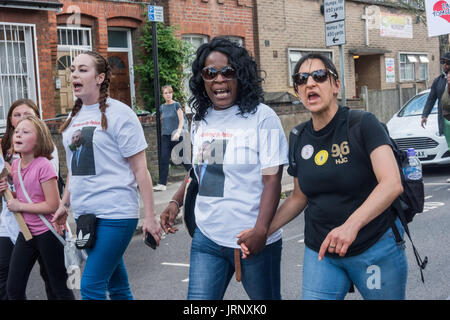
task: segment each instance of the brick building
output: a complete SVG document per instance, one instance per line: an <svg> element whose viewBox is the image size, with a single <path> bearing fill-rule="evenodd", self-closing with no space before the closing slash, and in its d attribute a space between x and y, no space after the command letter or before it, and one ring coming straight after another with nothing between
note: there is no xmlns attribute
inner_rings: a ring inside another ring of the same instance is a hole
<svg viewBox="0 0 450 320"><path fill-rule="evenodd" d="M440 73L439 56L439 41L437 37L428 38L426 26L411 13L398 7L398 1L347 0L345 8L346 14L346 43L343 47L345 72L346 99L359 98L362 86L367 86L369 90L386 90L400 87L418 90L430 87L432 80ZM325 27L322 0L300 0L296 1L282 0L275 1L267 0L257 0L257 28L259 32L259 64L267 75L264 84L265 92L293 92L291 77L293 67L303 54L313 51L322 52L331 58L340 71L338 46L326 47L325 40Z"/></svg>
<svg viewBox="0 0 450 320"><path fill-rule="evenodd" d="M145 22L146 2L138 1L101 0L84 1L58 0L30 1L22 0L12 1L0 0L0 55L1 59L0 98L0 127L4 127L6 115L10 104L18 98L27 97L37 102L41 110L43 119L48 119L68 112L72 108L73 96L69 82L70 66L73 56L85 50L95 50L107 57L113 68L113 78L111 82L110 95L130 105L134 96L133 62L136 55L133 44L139 39L141 25Z"/></svg>
<svg viewBox="0 0 450 320"><path fill-rule="evenodd" d="M2 1L0 3L0 129L5 127L7 114L10 104L16 100L25 97L37 101L44 118L54 117L54 86L52 76L55 63L57 42L56 31L56 13L62 8L62 4L55 0L35 1Z"/></svg>

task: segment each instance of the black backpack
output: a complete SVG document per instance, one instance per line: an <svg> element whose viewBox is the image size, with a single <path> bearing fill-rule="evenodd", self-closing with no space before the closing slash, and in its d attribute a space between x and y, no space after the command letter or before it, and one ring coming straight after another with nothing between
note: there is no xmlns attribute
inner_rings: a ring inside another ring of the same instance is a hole
<svg viewBox="0 0 450 320"><path fill-rule="evenodd" d="M424 188L423 179L417 180L407 180L403 173L402 167L407 158L406 151L400 150L394 140L390 138L392 149L398 165L404 191L392 204L393 210L400 220L411 242L416 261L420 269L422 282L424 282L423 272L428 262L427 256L422 260L412 241L408 225L413 219L416 214L423 212L424 204ZM365 111L349 109L347 128L349 140L353 140L352 145L355 145L360 153L364 155L367 165L372 168L370 158L365 148L361 133L361 127L360 123ZM309 122L304 122L291 130L289 141L289 156L290 166L296 171L295 155L297 151L299 138L306 125ZM395 224L395 219L393 219L391 225L397 244L405 244ZM389 136L388 129L383 122L382 124Z"/></svg>

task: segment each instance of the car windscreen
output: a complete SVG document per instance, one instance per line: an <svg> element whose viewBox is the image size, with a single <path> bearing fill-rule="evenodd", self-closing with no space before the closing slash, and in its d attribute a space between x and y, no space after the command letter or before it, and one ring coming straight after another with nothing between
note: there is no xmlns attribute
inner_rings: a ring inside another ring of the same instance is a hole
<svg viewBox="0 0 450 320"><path fill-rule="evenodd" d="M422 115L423 109L426 103L429 93L424 93L426 94L419 95L415 97L406 104L401 110L398 114L399 117L412 116ZM432 109L431 113L437 113L437 99Z"/></svg>

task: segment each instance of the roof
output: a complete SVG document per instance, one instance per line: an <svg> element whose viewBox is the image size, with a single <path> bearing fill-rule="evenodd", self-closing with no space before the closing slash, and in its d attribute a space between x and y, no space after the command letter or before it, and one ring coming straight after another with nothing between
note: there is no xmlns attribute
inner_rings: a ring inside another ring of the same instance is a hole
<svg viewBox="0 0 450 320"><path fill-rule="evenodd" d="M59 11L63 7L63 3L61 3L57 0L0 0L0 6L3 7L18 8L23 9L42 10Z"/></svg>

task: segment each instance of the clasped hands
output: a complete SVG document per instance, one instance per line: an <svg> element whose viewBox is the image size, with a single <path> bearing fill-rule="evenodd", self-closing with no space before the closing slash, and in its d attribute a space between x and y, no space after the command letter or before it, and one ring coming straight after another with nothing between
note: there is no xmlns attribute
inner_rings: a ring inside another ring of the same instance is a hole
<svg viewBox="0 0 450 320"><path fill-rule="evenodd" d="M322 260L325 255L326 251L337 254L342 257L346 254L348 249L356 238L358 231L359 230L349 223L344 223L344 224L331 230L322 243L318 255L318 259ZM244 259L258 253L265 248L266 236L264 233L263 235L252 229L247 229L238 234L237 237L239 239L237 243L241 246L242 258Z"/></svg>

